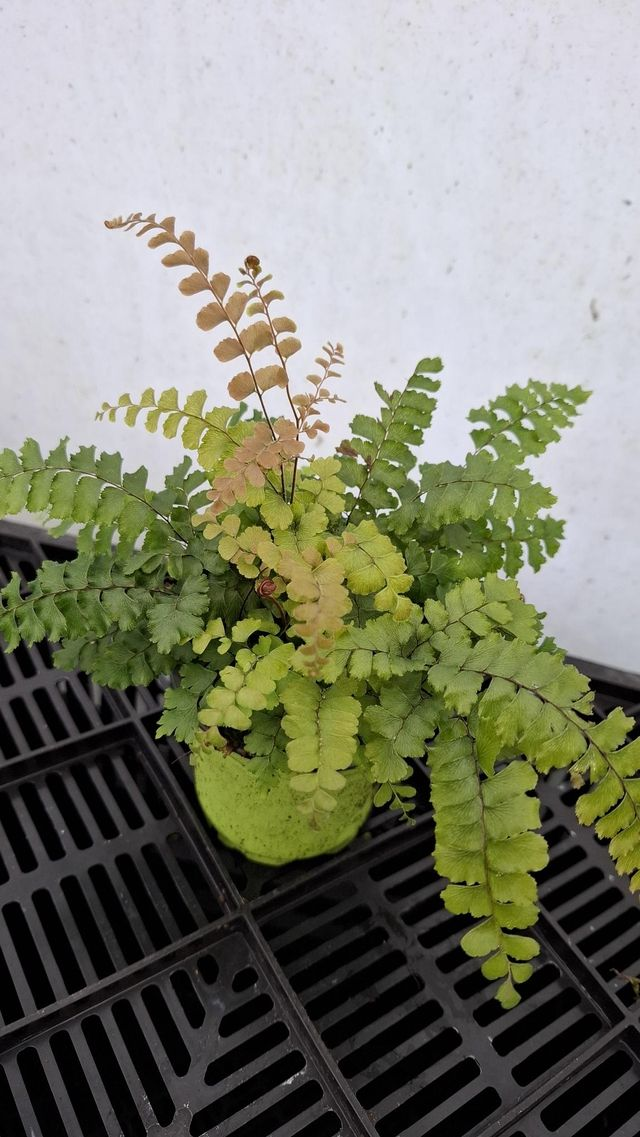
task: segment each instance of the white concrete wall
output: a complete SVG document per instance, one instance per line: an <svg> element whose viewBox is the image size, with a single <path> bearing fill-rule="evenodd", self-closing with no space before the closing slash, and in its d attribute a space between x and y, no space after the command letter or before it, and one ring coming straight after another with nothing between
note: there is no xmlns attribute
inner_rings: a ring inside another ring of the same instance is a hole
<svg viewBox="0 0 640 1137"><path fill-rule="evenodd" d="M565 546L554 562L526 585L530 597L549 613L547 629L574 653L640 672L638 505L640 152L639 148L640 8L634 0L538 0L526 5L493 0L266 0L262 3L219 0L129 0L125 2L14 0L0 13L2 179L2 411L0 445L17 446L28 433L51 445L62 435L126 452L131 468L144 460L158 476L178 450L170 442L92 421L96 405L124 390L175 384L183 391L206 384L223 403L224 373L211 355L211 341L193 325L195 304L176 293L176 279L140 241L102 228L103 218L134 210L172 212L211 249L217 267L236 266L247 252L259 252L284 287L310 359L327 336L346 343L349 409L337 408L335 441L353 410L371 407L370 380L399 383L421 355L441 353L446 363L444 390L427 456L460 458L465 448L464 412L511 382L534 377L589 385L595 393L578 426L538 464L538 474L559 493L558 513L569 521Z"/></svg>

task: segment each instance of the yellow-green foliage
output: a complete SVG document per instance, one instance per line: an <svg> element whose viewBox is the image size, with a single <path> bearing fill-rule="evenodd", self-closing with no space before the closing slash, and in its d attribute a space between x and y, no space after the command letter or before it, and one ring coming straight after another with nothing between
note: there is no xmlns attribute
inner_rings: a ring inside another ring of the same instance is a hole
<svg viewBox="0 0 640 1137"><path fill-rule="evenodd" d="M579 389L531 381L470 412L472 447L463 462L417 462L434 413L442 368L440 359L423 358L399 391L374 385L381 404L378 415L355 415L350 432L331 455L310 454L308 444L327 434L326 409L340 399L342 345L327 343L300 388L290 371L301 346L293 319L277 313L283 297L254 255L244 259L235 288L189 231L177 233L173 219L135 214L107 225L147 236L150 247L163 247L166 267L183 269L180 292L200 298L195 323L213 339L214 357L233 368L221 400L203 388L183 398L175 388L105 402L97 417L159 431L191 452L156 492L148 488L145 468L123 474L121 458L86 447L71 452L65 441L45 456L33 440L0 454L0 514L31 510L64 528L80 525L78 558L67 564L46 561L26 589L16 575L0 593L0 630L9 649L45 638L60 644L56 664L85 669L106 685L126 686L173 674L158 730L194 746L236 753L290 781L309 824L322 825L356 764L371 777L377 807L388 805L409 820L413 806L412 761L427 756L436 826L436 867L448 883L442 896L450 911L478 919L461 942L470 955L484 957L483 974L500 982L498 996L507 1007L518 1000L516 985L526 979L538 946L526 932L537 920L535 872L547 862L535 790L537 775L568 766L575 786L589 786L578 802L578 817L609 841L616 866L640 889L640 741L626 742L631 723L619 710L595 725L587 681L542 636L540 615L524 601L514 578L525 559L536 569L558 548L563 523L546 512L556 499L524 466L571 424L587 394Z"/></svg>

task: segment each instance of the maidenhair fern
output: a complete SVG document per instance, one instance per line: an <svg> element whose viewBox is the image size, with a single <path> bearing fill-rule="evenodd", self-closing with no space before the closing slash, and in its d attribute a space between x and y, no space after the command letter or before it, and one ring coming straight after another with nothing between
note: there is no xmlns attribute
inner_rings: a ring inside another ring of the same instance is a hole
<svg viewBox="0 0 640 1137"><path fill-rule="evenodd" d="M357 416L333 456L306 454L305 445L329 430L323 414L337 400L343 361L341 344L326 343L301 389L292 385L291 360L301 350L293 319L277 312L283 297L254 255L245 258L235 287L188 231L177 233L173 219L134 214L107 227L133 231L164 251L163 264L181 270L180 291L199 300L195 323L210 337L217 361L232 365L226 388L230 405L202 389L184 397L174 388L106 401L97 417L177 438L189 454L156 492L148 487L145 469L123 474L121 457L85 447L72 451L64 440L46 456L33 440L0 454L0 514L30 510L62 530L78 528L78 556L67 563L45 562L27 586L15 574L0 593L0 630L8 650L46 638L60 645L54 660L59 667L84 669L105 685L121 687L171 675L157 732L183 741L197 754L239 757L257 774L287 781L305 821L322 830L354 772L366 771L378 807L389 806L410 820L415 790L411 783L414 760L427 759L436 829L435 861L447 909L476 921L461 939L507 1007L514 1004L539 947L530 930L537 918L535 874L548 860L535 791L538 776L565 767L579 789L578 817L609 842L615 866L640 889L640 740L628 741L631 723L619 710L595 724L587 682L543 634L539 614L525 602L514 578L525 560L537 570L559 547L563 523L549 513L556 498L525 466L570 426L588 395L581 389L530 381L470 412L472 447L462 463L431 462L421 449L435 409L442 365L439 359L423 358L402 388L391 392L376 383L380 413Z"/></svg>

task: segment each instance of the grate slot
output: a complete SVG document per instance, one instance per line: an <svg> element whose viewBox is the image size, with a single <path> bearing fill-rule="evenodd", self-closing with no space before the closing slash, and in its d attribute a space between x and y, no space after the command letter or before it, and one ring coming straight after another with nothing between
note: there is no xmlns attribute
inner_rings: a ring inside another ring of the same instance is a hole
<svg viewBox="0 0 640 1137"><path fill-rule="evenodd" d="M574 989L557 990L557 983L554 990L547 992L548 997L546 1001L527 1013L525 1003L525 1013L519 1013L523 1005L518 1008L515 1016L510 1016L513 1024L493 1037L493 1044L498 1054L505 1056L519 1048L531 1038L540 1034L544 1028L551 1024L556 1028L560 1027L563 1018L580 1005L580 994Z"/></svg>
<svg viewBox="0 0 640 1137"><path fill-rule="evenodd" d="M4 704L0 715L0 749L2 756L5 760L11 760L17 757L19 753L19 747L15 735L15 731L12 732L11 723L11 717L8 713L9 708Z"/></svg>
<svg viewBox="0 0 640 1137"><path fill-rule="evenodd" d="M165 1052L174 1071L179 1077L183 1077L189 1070L191 1064L190 1053L168 1005L159 987L151 985L143 989L141 995L142 1001L150 1021L161 1045ZM204 1008L203 1017L197 1025L201 1026L204 1021ZM186 974L182 972L175 974Z"/></svg>
<svg viewBox="0 0 640 1137"><path fill-rule="evenodd" d="M526 1086L536 1081L555 1066L563 1061L567 1054L579 1052L587 1042L602 1031L602 1023L595 1014L588 1014L578 1019L562 1030L558 1030L552 1025L536 1039L537 1046L536 1051L514 1067L512 1072L517 1083L522 1086Z"/></svg>
<svg viewBox="0 0 640 1137"><path fill-rule="evenodd" d="M248 1104L260 1101L260 1116L264 1118L265 1113L281 1105L276 1096L282 1083L290 1083L305 1068L305 1059L299 1051L293 1050L244 1080L238 1085L217 1099L215 1103L194 1115L190 1130L193 1137L199 1137L212 1127L226 1121ZM257 1136L260 1132L258 1122L255 1131ZM262 1131L269 1134L269 1129Z"/></svg>
<svg viewBox="0 0 640 1137"><path fill-rule="evenodd" d="M181 1008L190 1026L194 1029L199 1029L205 1021L205 1010L192 981L188 973L182 969L173 973L171 977L171 984ZM257 975L250 967L245 971L251 971L257 980ZM245 989L238 987L233 983L233 990Z"/></svg>
<svg viewBox="0 0 640 1137"><path fill-rule="evenodd" d="M286 938L283 946L277 947L276 954L279 962L284 966L296 959L300 959L309 955L313 957L322 956L327 942L331 941L342 935L348 940L351 930L357 928L371 917L371 909L365 905L360 905L341 911L339 916L334 916L331 920L316 926L305 934L294 940Z"/></svg>
<svg viewBox="0 0 640 1137"><path fill-rule="evenodd" d="M35 786L31 782L19 786L19 794L30 817L30 842L33 849L36 841L40 844L42 852L39 859L42 861L48 859L54 861L60 859L64 856L64 849L57 831L47 810Z"/></svg>
<svg viewBox="0 0 640 1137"><path fill-rule="evenodd" d="M633 1063L628 1053L618 1050L590 1069L587 1075L574 1079L569 1089L558 1095L552 1103L541 1111L541 1120L548 1132L554 1133L561 1132L569 1137L608 1137L618 1132L620 1126L640 1110L640 1082L632 1069Z"/></svg>
<svg viewBox="0 0 640 1137"><path fill-rule="evenodd" d="M4 951L0 951L0 1015L4 1024L9 1024L21 1018L24 1012L14 981L15 970L9 966L5 957ZM9 963L16 958L11 949ZM5 952L8 945L4 944Z"/></svg>
<svg viewBox="0 0 640 1137"><path fill-rule="evenodd" d="M302 1137L310 1131L305 1127L302 1131L298 1127L301 1121L322 1098L322 1090L316 1082L307 1082L306 1084L295 1089L284 1098L269 1108L261 1110L260 1114L254 1121L246 1123L234 1132L232 1137L266 1137L277 1132L278 1137Z"/></svg>
<svg viewBox="0 0 640 1137"><path fill-rule="evenodd" d="M196 929L196 922L184 899L182 894L174 878L155 845L145 845L142 849L142 854L163 896L167 903L181 934L185 936Z"/></svg>
<svg viewBox="0 0 640 1137"><path fill-rule="evenodd" d="M209 921L216 919L221 911L213 898L211 890L199 866L192 856L184 835L178 831L173 831L167 834L166 840L169 851L168 859L176 864L179 874L188 885L189 891L205 919Z"/></svg>
<svg viewBox="0 0 640 1137"><path fill-rule="evenodd" d="M78 1122L82 1137L109 1137L101 1116L82 1064L67 1032L62 1030L51 1037L51 1050L61 1075L67 1095L73 1103L74 1112Z"/></svg>
<svg viewBox="0 0 640 1137"><path fill-rule="evenodd" d="M586 900L598 892L604 879L604 874L597 866L590 866L565 883L551 889L540 887L540 898L545 908L558 916L564 907L575 905L576 897Z"/></svg>
<svg viewBox="0 0 640 1137"><path fill-rule="evenodd" d="M325 1024L322 1034L325 1044L332 1049L341 1047L344 1043L350 1050L354 1039L358 1038L362 1041L366 1041L374 1030L377 1033L382 1023L395 1014L398 1008L404 1008L409 1011L424 988L424 983L418 976L409 974L399 979L394 975L378 983L376 990L361 1000L355 999L351 1000L351 1005L361 1003L344 1016L336 1015L334 1023L327 1025L332 1016L324 1016L323 1020Z"/></svg>
<svg viewBox="0 0 640 1137"><path fill-rule="evenodd" d="M621 903L622 899L620 891L614 886L600 891L588 901L583 897L586 902L565 915L556 917L563 930L570 935L583 927L587 923L591 927L595 927L597 923L603 923L611 918L611 909Z"/></svg>
<svg viewBox="0 0 640 1137"><path fill-rule="evenodd" d="M275 942L280 953L285 945L299 936L300 927L332 910L332 917L325 923L331 923L335 920L341 920L352 904L357 889L351 881L342 880L326 889L311 896L271 920L266 921L263 927L264 935Z"/></svg>
<svg viewBox="0 0 640 1137"><path fill-rule="evenodd" d="M129 853L116 856L115 863L135 909L140 915L143 927L147 934L153 950L158 950L171 942L171 937L160 917L158 910L159 906L148 891L136 865ZM127 904L129 911L131 907Z"/></svg>
<svg viewBox="0 0 640 1137"><path fill-rule="evenodd" d="M37 674L38 669L34 652L30 650L21 642L16 649L7 657L10 669L15 662L14 674L17 678L31 678Z"/></svg>
<svg viewBox="0 0 640 1137"><path fill-rule="evenodd" d="M295 1130L287 1126L285 1132L278 1131L278 1137L316 1137L335 1137L343 1131L339 1117L333 1111L329 1111L299 1129L297 1121ZM250 1125L245 1125L238 1130L234 1130L230 1137L253 1137Z"/></svg>
<svg viewBox="0 0 640 1137"><path fill-rule="evenodd" d="M46 725L46 732L43 732L47 743L51 737L56 741L61 741L74 733L72 722L67 721L66 726L63 720L67 717L62 707L57 707L50 693L42 688L33 691L33 699Z"/></svg>
<svg viewBox="0 0 640 1137"><path fill-rule="evenodd" d="M340 973L350 964L356 961L364 964L371 955L376 955L376 949L387 942L388 936L386 929L376 926L356 938L351 937L329 951L325 950L317 954L315 958L303 968L289 973L289 978L293 988L297 993L315 988L329 975L335 976Z"/></svg>
<svg viewBox="0 0 640 1137"><path fill-rule="evenodd" d="M45 1075L40 1056L34 1048L27 1048L18 1055L18 1066L23 1079L28 1099L35 1113L43 1137L67 1137L67 1132L56 1103L56 1099L52 1091L49 1077Z"/></svg>
<svg viewBox="0 0 640 1137"><path fill-rule="evenodd" d="M118 970L143 958L144 952L113 884L104 866L100 864L92 866L89 870L89 876L96 897L101 907L109 927L115 938L114 948ZM105 922L101 916L101 925Z"/></svg>
<svg viewBox="0 0 640 1137"><path fill-rule="evenodd" d="M47 939L62 979L69 994L82 989L86 982L75 956L67 932L49 892L44 889L35 891L32 897L32 903L40 921L43 933Z"/></svg>
<svg viewBox="0 0 640 1137"><path fill-rule="evenodd" d="M243 969L235 975L232 981L232 989L237 992L243 991L254 986L258 979L258 975L252 967L248 967Z"/></svg>
<svg viewBox="0 0 640 1137"><path fill-rule="evenodd" d="M36 868L38 863L24 829L14 802L7 793L0 793L0 819L5 832L8 843L3 842L3 856L11 877L16 876L18 870L24 873L31 872Z"/></svg>
<svg viewBox="0 0 640 1137"><path fill-rule="evenodd" d="M616 976L616 972L630 973L634 976L640 965L640 939L634 935L631 939L627 938L627 942L621 944L616 942L615 950L597 965L598 972L606 981L611 982ZM593 957L594 962L602 958L602 952Z"/></svg>
<svg viewBox="0 0 640 1137"><path fill-rule="evenodd" d="M354 997L375 987L385 978L406 965L406 959L398 949L392 949L380 955L358 972L347 977L339 983L332 984L330 988L318 994L305 1005L311 1020L321 1022L329 1012L350 1002Z"/></svg>
<svg viewBox="0 0 640 1137"><path fill-rule="evenodd" d="M28 707L24 699L20 697L11 699L8 705L8 709L13 720L14 727L13 734L18 733L18 738L21 743L21 753L41 749L45 744L45 740L51 741L47 727L35 705ZM41 732L36 724L40 725Z"/></svg>
<svg viewBox="0 0 640 1137"><path fill-rule="evenodd" d="M11 1090L6 1072L0 1066L0 1112L5 1130L5 1137L27 1137L14 1096ZM103 1137L97 1130L96 1137Z"/></svg>
<svg viewBox="0 0 640 1137"><path fill-rule="evenodd" d="M289 1032L283 1022L276 1022L254 1034L244 1042L218 1059L210 1063L205 1073L205 1081L207 1085L216 1086L241 1070L245 1070L266 1053L288 1038Z"/></svg>
<svg viewBox="0 0 640 1137"><path fill-rule="evenodd" d="M49 807L50 814L53 806L57 807L61 820L59 831L64 832L66 827L70 836L78 849L87 849L93 844L89 831L82 816L82 805L75 787L72 783L64 780L59 773L51 773L45 781L50 794L51 801Z"/></svg>
<svg viewBox="0 0 640 1137"><path fill-rule="evenodd" d="M86 701L80 698L80 694L84 690L79 682L77 692L70 681L62 679L56 683L56 689L58 693L58 703L63 706L66 719L70 728L69 735L82 734L94 727L100 725L102 720L95 712L95 707L91 703L87 705Z"/></svg>
<svg viewBox="0 0 640 1137"><path fill-rule="evenodd" d="M220 1022L219 1031L221 1037L229 1037L242 1031L269 1013L273 1007L273 1001L267 993L261 993L224 1015Z"/></svg>
<svg viewBox="0 0 640 1137"><path fill-rule="evenodd" d="M0 654L0 687L10 687L15 681L10 668L6 662L6 658L4 654Z"/></svg>
<svg viewBox="0 0 640 1137"><path fill-rule="evenodd" d="M97 979L102 979L115 972L115 966L99 928L99 916L76 878L70 877L61 880L61 888L75 925L77 935L74 939L77 945L79 940L86 950Z"/></svg>
<svg viewBox="0 0 640 1137"><path fill-rule="evenodd" d="M404 1014L394 1022L389 1022L372 1037L358 1046L353 1039L346 1055L340 1060L339 1065L346 1077L352 1078L366 1070L371 1066L375 1068L382 1055L392 1053L397 1056L402 1053L403 1047L425 1031L443 1015L443 1010L434 999L428 1003L418 1005L413 1011ZM417 1052L412 1049L412 1056Z"/></svg>
<svg viewBox="0 0 640 1137"><path fill-rule="evenodd" d="M14 945L16 958L20 963L30 988L35 1007L41 1008L55 1001L55 996L40 954L35 943L21 906L16 900L3 906L2 913L10 937Z"/></svg>
<svg viewBox="0 0 640 1137"><path fill-rule="evenodd" d="M471 1058L466 1058L461 1061L450 1065L436 1077L427 1079L398 1106L378 1121L376 1126L381 1137L398 1137L417 1116L426 1117L439 1106L459 1093L479 1077L480 1069L477 1062ZM376 1094L376 1101L380 1099Z"/></svg>
<svg viewBox="0 0 640 1137"><path fill-rule="evenodd" d="M117 826L107 806L105 799L104 787L99 790L95 783L92 770L85 766L75 765L71 771L71 775L83 800L83 814L87 819L90 829L95 829L96 825L100 836L106 840L110 840L126 829L126 826Z"/></svg>
<svg viewBox="0 0 640 1137"><path fill-rule="evenodd" d="M612 920L604 918L599 921L594 931L577 941L579 949L588 957L596 957L602 950L615 944L616 952L624 949L631 940L638 941L638 925L640 921L640 911L634 907L629 907Z"/></svg>
<svg viewBox="0 0 640 1137"><path fill-rule="evenodd" d="M427 834L423 827L420 831L406 839L401 849L392 856L385 856L369 868L368 874L374 882L387 881L387 888L391 887L389 883L392 880L406 879L407 869L415 869L416 858L421 854L424 847L425 866L429 867L429 857L432 851L432 840L427 840ZM429 829L429 836L433 833L432 824Z"/></svg>
<svg viewBox="0 0 640 1137"><path fill-rule="evenodd" d="M165 1081L157 1065L144 1033L130 1003L125 1000L119 1000L112 1007L113 1016L144 1090L146 1096L158 1122L164 1127L172 1121L175 1114L175 1106L167 1090Z"/></svg>
<svg viewBox="0 0 640 1137"><path fill-rule="evenodd" d="M82 1030L94 1063L108 1096L112 1110L127 1137L146 1137L146 1128L143 1124L130 1089L132 1081L123 1071L112 1048L108 1033L102 1021L96 1014L82 1021Z"/></svg>
<svg viewBox="0 0 640 1137"><path fill-rule="evenodd" d="M446 1111L443 1119L429 1127L429 1137L463 1137L471 1132L486 1119L490 1118L501 1106L501 1099L499 1093L491 1087L487 1087L467 1100L465 1104L453 1110L453 1112Z"/></svg>
<svg viewBox="0 0 640 1137"><path fill-rule="evenodd" d="M391 903L395 903L410 896L414 897L418 895L430 893L435 886L439 891L442 887L442 883L431 864L430 857L426 865L414 874L399 880L398 884L385 890L385 895Z"/></svg>
<svg viewBox="0 0 640 1137"><path fill-rule="evenodd" d="M162 802L152 791L146 799L135 779L131 775L126 763L121 755L98 757L95 772L95 779L99 784L99 792L102 799L112 803L112 815L120 818L120 828L134 830L139 828L154 817L158 819L168 815L168 811ZM153 796L155 812L150 812L149 805ZM146 818L142 812L146 804Z"/></svg>

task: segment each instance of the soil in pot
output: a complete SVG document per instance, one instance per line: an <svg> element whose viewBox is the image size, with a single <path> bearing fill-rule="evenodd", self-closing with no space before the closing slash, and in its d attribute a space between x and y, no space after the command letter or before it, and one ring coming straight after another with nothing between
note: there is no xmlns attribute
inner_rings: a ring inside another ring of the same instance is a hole
<svg viewBox="0 0 640 1137"><path fill-rule="evenodd" d="M353 840L371 811L373 787L367 771L361 766L343 771L347 783L337 796L336 808L314 828L298 808L299 797L289 787L289 770L255 763L234 753L222 754L214 749L196 751L192 756L196 790L202 809L224 843L239 850L251 861L275 866L301 859L339 852Z"/></svg>

